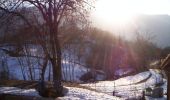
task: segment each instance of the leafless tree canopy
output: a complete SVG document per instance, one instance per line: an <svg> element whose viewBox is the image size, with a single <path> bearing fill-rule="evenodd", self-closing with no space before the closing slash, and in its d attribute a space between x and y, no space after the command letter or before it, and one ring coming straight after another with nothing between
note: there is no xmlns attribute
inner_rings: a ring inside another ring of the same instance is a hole
<svg viewBox="0 0 170 100"><path fill-rule="evenodd" d="M74 18L81 23L79 26L82 27L83 23L87 22L87 16L89 11L92 7L92 5L93 1L89 0L1 0L0 3L0 10L2 13L0 17L2 22L6 24L6 23L11 17L15 16L18 18L22 19L22 21L20 25L20 29L17 28L16 30L22 33L29 33L34 35L34 37L31 42L35 44L40 45L43 51L43 57L42 74L46 68L48 62L50 62L52 66L53 70L53 74L54 88L55 86L57 96L61 96L62 92L61 77L61 59L62 55L61 48L61 44L59 39L60 37L59 30L62 25L64 25L64 22ZM7 49L6 52L10 52ZM43 73L42 75L42 81L43 79Z"/></svg>

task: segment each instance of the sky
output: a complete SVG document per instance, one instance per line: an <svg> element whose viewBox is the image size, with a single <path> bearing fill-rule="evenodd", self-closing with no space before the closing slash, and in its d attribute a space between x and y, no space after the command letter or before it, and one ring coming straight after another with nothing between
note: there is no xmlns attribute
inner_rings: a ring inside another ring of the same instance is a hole
<svg viewBox="0 0 170 100"><path fill-rule="evenodd" d="M103 24L103 23L106 24L110 25L114 23L119 24L124 24L128 23L132 20L134 16L141 14L146 14L150 15L157 14L169 14L170 16L170 0L97 0L96 4L95 5L95 10L93 10L92 15L92 16L95 20L96 21Z"/></svg>
<svg viewBox="0 0 170 100"><path fill-rule="evenodd" d="M162 15L160 14L168 15L166 14L170 15L170 0L97 0L96 5L95 3L95 8L91 14L92 18L92 21L94 25L95 26L111 32L114 30L114 33L122 33L119 31L127 31L122 29L123 28L127 26L129 27L130 25L134 27L133 25L134 23L134 18L138 15L144 14L151 15Z"/></svg>

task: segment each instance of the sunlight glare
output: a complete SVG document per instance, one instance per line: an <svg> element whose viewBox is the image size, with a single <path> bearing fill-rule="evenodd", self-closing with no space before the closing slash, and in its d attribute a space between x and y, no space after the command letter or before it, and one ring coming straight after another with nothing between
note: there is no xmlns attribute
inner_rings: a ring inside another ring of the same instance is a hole
<svg viewBox="0 0 170 100"><path fill-rule="evenodd" d="M170 12L169 1L167 0L97 0L96 5L95 3L95 8L94 15L98 21L102 22L103 23L110 24L114 24L112 23L119 25L126 24L130 22L133 18L135 15L142 14L162 14Z"/></svg>
<svg viewBox="0 0 170 100"><path fill-rule="evenodd" d="M98 0L98 2L96 4L96 9L95 14L98 18L99 19L101 20L99 21L103 21L108 24L110 23L121 24L125 24L129 22L133 16L133 13L131 12L129 12L129 8L126 8L128 7L124 4L126 3L122 3L121 0Z"/></svg>

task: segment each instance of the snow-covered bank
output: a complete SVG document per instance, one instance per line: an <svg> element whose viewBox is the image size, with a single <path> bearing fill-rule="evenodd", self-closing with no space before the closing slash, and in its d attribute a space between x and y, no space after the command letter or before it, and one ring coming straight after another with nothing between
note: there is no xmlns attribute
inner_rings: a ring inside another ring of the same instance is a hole
<svg viewBox="0 0 170 100"><path fill-rule="evenodd" d="M161 98L154 98L146 96L145 99L146 100L167 100L167 97L165 96Z"/></svg>
<svg viewBox="0 0 170 100"><path fill-rule="evenodd" d="M81 76L90 71L90 69L83 66L79 64L77 64L70 62L66 61L62 61L62 67L61 65L62 71L62 78L64 81L75 82L81 83L82 81L80 79ZM25 63L27 62L21 62L24 63L22 67L21 67L18 59L17 58L13 58L11 57L7 59L7 62L10 74L12 75L10 76L20 80L24 80L24 77L22 76L25 76L25 79L28 80L30 79L30 74L29 70L30 70ZM32 71L32 73L34 80L38 80L40 77L41 72L40 68L41 69L40 65L38 65L35 61L37 60L33 59L32 59L35 63L36 64L31 67ZM45 80L48 80L49 76L49 71L51 71L50 76L51 74L51 80L52 78L52 67L50 70L49 66L51 65L48 65L45 73ZM104 75L98 74L97 72L96 76L96 80L101 80L105 79Z"/></svg>
<svg viewBox="0 0 170 100"><path fill-rule="evenodd" d="M97 91L111 95L113 95L113 91L114 91L114 95L122 97L127 99L132 98L141 98L142 96L142 91L143 91L148 87L154 87L154 85L163 81L164 83L162 87L164 88L164 93L166 93L167 89L167 84L166 79L162 79L162 76L154 70L151 69L151 70L144 72L138 74L133 76L129 76L113 81L102 81L97 83L83 84L81 85L86 86L88 86L92 88L97 90ZM151 73L151 77L150 75Z"/></svg>
<svg viewBox="0 0 170 100"><path fill-rule="evenodd" d="M62 69L63 77L62 75L63 80L67 81L71 81L80 82L79 78L88 71L88 69L84 67L77 64L70 63L65 61L63 61L62 64ZM23 76L24 75L27 81L28 79L29 81L30 76L29 75L29 71L28 67L26 67L27 62L23 62L22 61L23 65L21 68L20 65L19 60L17 58L11 57L7 59L7 62L9 70L12 76L13 77L17 79L22 80L24 79ZM34 69L32 73L33 73L33 78L34 76L35 80L39 79L40 76L39 76L41 72L39 67L40 67L35 61L37 60L35 59L30 60L35 62L35 64L30 68ZM49 75L49 65L48 65L45 75L45 79L47 80ZM51 79L52 77L52 72L51 74Z"/></svg>
<svg viewBox="0 0 170 100"><path fill-rule="evenodd" d="M38 92L34 89L22 89L15 87L0 87L0 94L4 93L5 94L12 94L19 95L32 96L38 96L39 98L39 96Z"/></svg>
<svg viewBox="0 0 170 100"><path fill-rule="evenodd" d="M124 99L117 97L112 96L102 93L100 93L92 91L85 89L71 87L67 87L69 90L69 92L67 93L65 97L59 97L63 100L124 100Z"/></svg>
<svg viewBox="0 0 170 100"><path fill-rule="evenodd" d="M112 93L116 88L125 87L126 89L127 85L128 85L128 86L138 82L145 79L149 76L150 72L151 71L146 71L148 72L143 72L133 76L129 76L122 78L119 79L114 81L101 81L94 84L95 83L85 84L81 84L84 86L89 86L94 89L101 91L102 92L109 93L113 94Z"/></svg>
<svg viewBox="0 0 170 100"><path fill-rule="evenodd" d="M121 100L130 99L130 100L133 98L138 99L142 97L142 91L143 91L148 87L154 88L152 87L156 86L154 85L161 82L162 81L162 77L157 70L152 70L151 68L151 70L144 72L131 76L124 77L114 81L101 81L97 83L85 84L80 84L87 87L88 87L87 89L84 89L84 87L80 88L74 87L68 87L67 85L68 92L64 97L60 97L61 100L102 100ZM0 93L6 93L24 95L35 96L39 96L36 90L32 89L24 90L26 89L19 89L15 87L1 87L0 89ZM167 80L165 79L163 79L163 83L161 87L162 87L164 91L164 95L167 91ZM156 98L146 97L147 100L166 100L166 99L165 95L163 98ZM90 88L95 89L93 90L89 89L91 90L88 89ZM114 96L112 95L114 94ZM114 93L113 92L114 90Z"/></svg>
<svg viewBox="0 0 170 100"><path fill-rule="evenodd" d="M59 97L60 100L124 100L124 99L108 95L103 93L99 93L94 91L91 91L86 89L71 87L65 87L69 90L67 94L63 97ZM14 87L0 87L0 93L13 94L18 95L33 96L40 97L38 93L35 89L21 89Z"/></svg>

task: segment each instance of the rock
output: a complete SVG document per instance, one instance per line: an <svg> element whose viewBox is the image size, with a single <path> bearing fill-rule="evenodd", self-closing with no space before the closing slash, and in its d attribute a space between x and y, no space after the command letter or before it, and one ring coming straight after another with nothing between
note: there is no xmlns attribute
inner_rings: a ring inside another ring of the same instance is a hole
<svg viewBox="0 0 170 100"><path fill-rule="evenodd" d="M69 90L67 88L63 87L63 92L62 90L63 95L66 95L67 94Z"/></svg>
<svg viewBox="0 0 170 100"><path fill-rule="evenodd" d="M55 86L50 86L52 87L48 86L48 84L47 83L43 81L39 81L38 86L36 89L38 92L40 96L45 97L49 97L54 98L58 97L63 96L68 92L68 89L63 87L62 88L61 92L62 90L62 93L57 92L54 87Z"/></svg>
<svg viewBox="0 0 170 100"><path fill-rule="evenodd" d="M152 94L153 99L154 98L158 98L163 97L163 88L159 87L157 87L153 89Z"/></svg>
<svg viewBox="0 0 170 100"><path fill-rule="evenodd" d="M145 95L147 96L151 96L152 94L152 88L149 87L145 89Z"/></svg>
<svg viewBox="0 0 170 100"><path fill-rule="evenodd" d="M88 82L94 80L95 80L96 74L95 74L90 71L91 72L88 72L81 76L80 79L81 81Z"/></svg>
<svg viewBox="0 0 170 100"><path fill-rule="evenodd" d="M106 76L104 72L100 70L96 70L94 71L90 71L86 73L80 77L80 80L84 82L89 82L100 81L106 79Z"/></svg>

